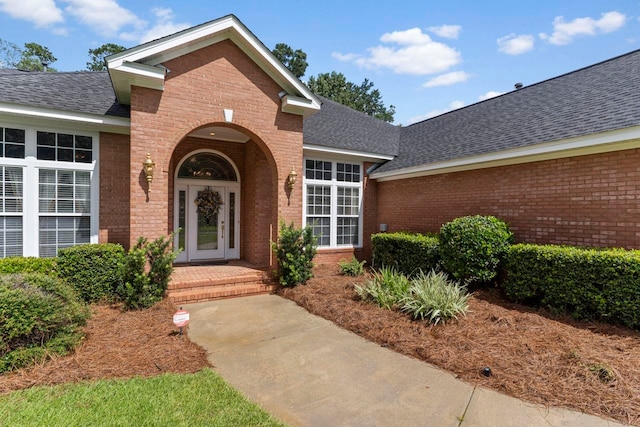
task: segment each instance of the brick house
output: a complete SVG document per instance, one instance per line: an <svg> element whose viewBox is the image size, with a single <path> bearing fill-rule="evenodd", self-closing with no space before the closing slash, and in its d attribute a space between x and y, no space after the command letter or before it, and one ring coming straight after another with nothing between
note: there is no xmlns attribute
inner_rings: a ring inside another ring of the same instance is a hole
<svg viewBox="0 0 640 427"><path fill-rule="evenodd" d="M279 220L312 225L320 241L319 262L330 262L354 253L362 258L370 257L370 235L380 230L436 231L445 222L466 214L494 214L509 222L518 240L587 245L638 247L640 236L640 103L639 88L640 50L406 127L385 123L313 94L272 56L270 52L236 17L230 15L107 57L108 72L39 73L0 69L0 255L52 256L61 248L82 243L115 242L128 247L141 235L152 239L178 229L175 244L182 249L177 262L240 259L256 265L274 265L269 243L277 238ZM195 201L210 189L219 202L217 213L207 216L197 212ZM149 170L142 163L154 163Z"/></svg>

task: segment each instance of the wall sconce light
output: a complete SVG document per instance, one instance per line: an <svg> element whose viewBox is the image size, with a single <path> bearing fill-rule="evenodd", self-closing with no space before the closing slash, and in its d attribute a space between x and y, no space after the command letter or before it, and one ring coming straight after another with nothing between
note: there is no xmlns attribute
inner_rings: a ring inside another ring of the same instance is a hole
<svg viewBox="0 0 640 427"><path fill-rule="evenodd" d="M297 182L297 177L298 175L295 170L293 166L291 170L289 173L287 180L287 185L290 191L292 191L295 186L296 180Z"/></svg>
<svg viewBox="0 0 640 427"><path fill-rule="evenodd" d="M150 192L150 186L153 180L153 179L155 164L151 158L151 157L150 153L146 153L146 160L141 164L143 164L143 168L148 184L148 188L149 186L148 192Z"/></svg>

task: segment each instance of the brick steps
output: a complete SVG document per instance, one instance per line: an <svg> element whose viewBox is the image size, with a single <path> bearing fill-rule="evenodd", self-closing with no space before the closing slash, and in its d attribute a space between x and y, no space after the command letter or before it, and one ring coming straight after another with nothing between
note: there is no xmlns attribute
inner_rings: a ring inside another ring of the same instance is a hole
<svg viewBox="0 0 640 427"><path fill-rule="evenodd" d="M277 289L277 285L260 283L224 286L202 287L200 289L183 291L175 291L169 292L168 296L175 305L209 301L220 299L237 297L264 294L272 293Z"/></svg>
<svg viewBox="0 0 640 427"><path fill-rule="evenodd" d="M208 277L204 277L200 274L193 277L184 277L177 280L172 280L168 287L167 292L169 298L175 305L209 301L219 299L254 295L272 293L276 290L278 286L272 282L267 272L259 270L254 270L249 272L217 278L215 274Z"/></svg>

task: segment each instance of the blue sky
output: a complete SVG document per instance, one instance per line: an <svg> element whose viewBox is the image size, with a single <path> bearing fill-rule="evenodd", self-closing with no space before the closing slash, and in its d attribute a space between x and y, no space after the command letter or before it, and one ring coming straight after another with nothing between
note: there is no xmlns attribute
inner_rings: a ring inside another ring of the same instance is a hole
<svg viewBox="0 0 640 427"><path fill-rule="evenodd" d="M319 73L335 71L344 73L348 80L359 83L368 77L381 92L385 104L396 105L396 123L407 124L511 90L516 81L528 85L640 48L640 0L561 0L479 1L475 0L362 2L358 1L279 1L237 0L224 2L215 0L164 1L106 0L0 0L0 39L22 46L26 42L36 42L48 47L59 60L51 65L61 71L85 70L89 49L111 42L129 47L232 13L236 15L270 50L280 41L307 52L309 67L302 80Z"/></svg>

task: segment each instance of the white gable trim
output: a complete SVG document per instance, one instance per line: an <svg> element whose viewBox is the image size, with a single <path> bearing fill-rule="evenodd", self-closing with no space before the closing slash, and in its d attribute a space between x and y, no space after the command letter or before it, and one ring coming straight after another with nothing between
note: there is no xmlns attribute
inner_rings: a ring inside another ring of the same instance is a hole
<svg viewBox="0 0 640 427"><path fill-rule="evenodd" d="M381 182L425 176L487 168L578 156L603 153L628 149L640 148L640 126L614 131L540 144L532 146L501 151L475 156L428 164L386 172L374 172L370 177Z"/></svg>
<svg viewBox="0 0 640 427"><path fill-rule="evenodd" d="M155 85L154 89L162 90L166 69L162 67L162 63L224 40L231 40L280 86L286 92L281 98L283 111L294 114L309 115L319 110L321 104L317 97L286 68L273 55L233 14L133 48L106 58L107 65L119 102L127 104L130 102L130 87L137 84L134 79L139 78L142 82ZM133 67L131 63L147 66L143 69Z"/></svg>

